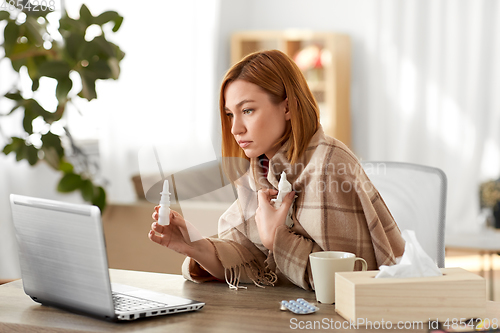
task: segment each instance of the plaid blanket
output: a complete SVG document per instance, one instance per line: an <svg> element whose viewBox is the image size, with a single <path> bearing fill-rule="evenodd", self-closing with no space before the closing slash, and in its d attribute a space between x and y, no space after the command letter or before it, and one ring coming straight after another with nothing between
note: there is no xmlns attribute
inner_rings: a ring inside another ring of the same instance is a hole
<svg viewBox="0 0 500 333"><path fill-rule="evenodd" d="M269 162L268 173L258 159L251 159L249 172L237 182L238 199L219 219L219 238L210 238L226 273L226 280L230 287L238 289L240 282L260 285L274 285L279 272L296 285L308 290L314 288L309 262L309 254L313 252L333 250L351 252L366 260L369 270L375 270L382 265L390 265L395 263L395 257L401 256L404 250L404 241L392 216L379 193L372 184L354 154L341 142L324 134L321 127L311 139L306 151L295 164L291 165L287 159L288 143L281 147ZM266 249L261 243L254 218L257 205L257 191L262 188L278 188L279 177L283 170L297 195L294 203L292 217L294 224L291 229L284 225L277 228L273 252ZM200 282L215 279L193 260L188 257L183 266L183 275L191 281Z"/></svg>

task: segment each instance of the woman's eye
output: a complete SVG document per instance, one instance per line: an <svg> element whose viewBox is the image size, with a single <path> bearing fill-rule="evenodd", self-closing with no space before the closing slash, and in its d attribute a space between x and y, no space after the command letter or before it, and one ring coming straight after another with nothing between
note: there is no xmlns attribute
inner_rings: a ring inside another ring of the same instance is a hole
<svg viewBox="0 0 500 333"><path fill-rule="evenodd" d="M254 111L253 110L253 109L244 109L243 112L243 114L249 114Z"/></svg>
<svg viewBox="0 0 500 333"><path fill-rule="evenodd" d="M230 119L231 117L232 119L233 115L232 113L226 113L226 117L227 115Z"/></svg>

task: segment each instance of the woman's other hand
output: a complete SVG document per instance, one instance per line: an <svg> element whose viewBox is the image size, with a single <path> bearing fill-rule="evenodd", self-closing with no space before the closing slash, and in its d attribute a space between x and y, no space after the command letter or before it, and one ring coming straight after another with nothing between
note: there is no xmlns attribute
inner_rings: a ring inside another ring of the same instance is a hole
<svg viewBox="0 0 500 333"><path fill-rule="evenodd" d="M258 195L258 207L256 211L255 219L260 238L264 246L271 251L273 251L273 247L276 230L280 225L285 225L288 212L292 204L295 195L294 191L290 192L283 200L281 206L277 209L272 206L271 201L272 196L277 195L278 191L273 189L268 189L264 190L259 190Z"/></svg>

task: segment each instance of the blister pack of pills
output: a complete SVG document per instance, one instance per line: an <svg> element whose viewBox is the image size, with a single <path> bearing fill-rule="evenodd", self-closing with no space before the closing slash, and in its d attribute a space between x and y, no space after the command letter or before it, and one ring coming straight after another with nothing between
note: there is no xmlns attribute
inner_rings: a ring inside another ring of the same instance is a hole
<svg viewBox="0 0 500 333"><path fill-rule="evenodd" d="M296 300L292 300L288 301L284 300L281 303L281 310L288 310L294 313L299 314L308 314L313 313L319 310L319 308L315 306L301 298L300 298L295 301Z"/></svg>

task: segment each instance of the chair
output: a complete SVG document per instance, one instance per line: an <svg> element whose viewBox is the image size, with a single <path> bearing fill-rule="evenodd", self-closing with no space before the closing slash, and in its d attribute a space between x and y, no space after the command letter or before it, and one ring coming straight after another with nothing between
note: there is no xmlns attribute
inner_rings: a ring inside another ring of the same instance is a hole
<svg viewBox="0 0 500 333"><path fill-rule="evenodd" d="M407 229L414 230L421 246L440 268L444 268L445 256L445 244L444 240L446 204L447 178L443 171L437 168L416 164L396 162L361 162L366 173L383 198L401 231Z"/></svg>

